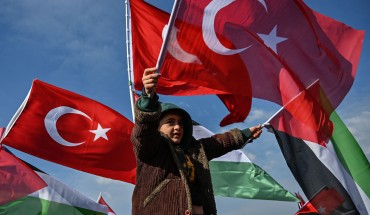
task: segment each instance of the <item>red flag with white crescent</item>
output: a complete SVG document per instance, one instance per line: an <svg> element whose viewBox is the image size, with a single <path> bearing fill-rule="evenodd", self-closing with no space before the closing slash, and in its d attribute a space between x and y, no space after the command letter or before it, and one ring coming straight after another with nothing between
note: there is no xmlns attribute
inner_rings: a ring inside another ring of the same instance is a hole
<svg viewBox="0 0 370 215"><path fill-rule="evenodd" d="M177 39L180 32L175 28L172 32L165 63L161 71L164 75L159 80L156 92L162 94L183 96L213 94L217 95L231 113L221 121L220 125L224 126L232 123L244 121L250 110L252 100L248 73L244 64L239 55L226 56L222 56L207 49L204 43L199 42L203 40L197 28L193 29L190 25L185 25L189 27L182 31L191 41L194 46L190 48L198 48L205 51L202 54L204 61L202 62L199 56L192 54L189 48L183 49L185 46L179 43ZM161 47L164 35L166 34L169 14L154 7L142 0L132 0L130 4L131 13L132 43L134 74L134 85L136 90L141 90L143 86L141 78L146 67L155 67ZM181 76L189 72L197 74L190 79ZM180 75L180 77L173 78L166 74L171 73ZM168 62L173 63L174 67L168 67Z"/></svg>
<svg viewBox="0 0 370 215"><path fill-rule="evenodd" d="M40 158L89 173L109 178L123 181L131 183L135 183L136 162L130 138L133 123L116 111L98 102L88 98L38 80L34 80L29 94L8 126L0 143L2 143Z"/></svg>
<svg viewBox="0 0 370 215"><path fill-rule="evenodd" d="M283 105L317 80L319 80L324 92L333 106L337 107L351 88L356 72L360 56L364 35L364 31L356 30L342 23L320 14L307 7L303 1L282 0L278 1L266 0L237 1L233 0L183 0L180 5L174 26L178 45L189 54L196 56L206 69L202 70L196 70L195 63L184 62L180 56L168 51L163 66L162 76L174 80L180 80L204 86L212 87L239 95L253 95L253 97L264 99ZM290 88L292 79L301 83L300 92ZM245 87L249 83L252 90Z"/></svg>
<svg viewBox="0 0 370 215"><path fill-rule="evenodd" d="M225 93L210 92L217 94L227 106L231 113L222 125L242 120L248 115L249 109L246 101L251 97L265 99L283 106L318 79L332 106L336 108L347 94L353 83L361 52L365 32L349 27L342 23L320 14L312 10L301 0L282 0L278 1L266 0L237 1L232 0L182 0L169 38L169 43L161 71L161 80L173 80L209 89L213 89ZM135 86L140 88L141 76L136 72L142 72L144 68L154 64L157 59L159 48L162 43L161 35L166 31L166 24L168 20L163 12L151 8L142 0L131 0L133 48L135 75ZM179 92L171 92L172 86L159 83L158 92L174 95ZM227 95L234 96L231 100ZM184 94L190 91L180 91Z"/></svg>

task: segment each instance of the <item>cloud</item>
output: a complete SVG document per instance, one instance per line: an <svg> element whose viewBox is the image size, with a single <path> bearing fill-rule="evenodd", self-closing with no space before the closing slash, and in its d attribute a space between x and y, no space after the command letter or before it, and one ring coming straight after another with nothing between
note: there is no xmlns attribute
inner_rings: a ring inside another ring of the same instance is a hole
<svg viewBox="0 0 370 215"><path fill-rule="evenodd" d="M97 176L95 180L97 184L101 185L114 184L118 184L119 182L120 181L110 179L108 178L101 177Z"/></svg>
<svg viewBox="0 0 370 215"><path fill-rule="evenodd" d="M253 153L246 151L244 151L244 152L249 159L253 162L256 158L256 154L255 156Z"/></svg>
<svg viewBox="0 0 370 215"><path fill-rule="evenodd" d="M261 109L252 109L246 120L249 122L255 122L253 121L263 122L261 121L266 120L266 116L270 116L269 115L265 110Z"/></svg>
<svg viewBox="0 0 370 215"><path fill-rule="evenodd" d="M363 112L359 112L354 116L346 119L346 125L362 148L364 152L368 159L370 159L370 147L368 143L370 137L370 133L368 132L370 125L370 111L361 111Z"/></svg>

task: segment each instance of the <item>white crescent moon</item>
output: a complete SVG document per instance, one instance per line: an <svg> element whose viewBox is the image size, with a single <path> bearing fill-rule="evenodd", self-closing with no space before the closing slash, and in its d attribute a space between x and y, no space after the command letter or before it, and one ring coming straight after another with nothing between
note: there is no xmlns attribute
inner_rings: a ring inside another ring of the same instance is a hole
<svg viewBox="0 0 370 215"><path fill-rule="evenodd" d="M78 110L65 106L60 106L49 111L45 117L44 121L45 127L48 133L53 140L60 144L65 146L72 147L80 145L86 142L76 143L72 143L67 141L61 137L57 130L56 124L57 124L58 119L62 116L66 114L78 114L84 116L89 119L92 120L89 116L82 112Z"/></svg>
<svg viewBox="0 0 370 215"><path fill-rule="evenodd" d="M264 7L266 11L266 13L267 11L268 13L267 6L264 0L258 0Z"/></svg>
<svg viewBox="0 0 370 215"><path fill-rule="evenodd" d="M208 47L215 52L221 55L231 55L239 53L249 48L251 45L247 47L239 49L231 49L227 48L221 44L217 37L214 26L215 20L216 15L218 11L235 1L236 0L212 0L206 7L204 11L204 14L202 24L203 39Z"/></svg>
<svg viewBox="0 0 370 215"><path fill-rule="evenodd" d="M191 63L202 64L198 57L189 53L182 49L177 40L177 34L179 30L174 26L173 27L172 31L171 29L171 34L169 39L168 52L176 59L182 62L187 63ZM168 30L168 25L165 25L162 31L162 39L164 39Z"/></svg>

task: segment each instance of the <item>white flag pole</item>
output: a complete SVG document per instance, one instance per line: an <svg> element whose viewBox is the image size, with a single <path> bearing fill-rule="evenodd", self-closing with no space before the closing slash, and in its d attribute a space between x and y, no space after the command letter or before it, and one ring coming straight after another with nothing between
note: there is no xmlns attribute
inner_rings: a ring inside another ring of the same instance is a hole
<svg viewBox="0 0 370 215"><path fill-rule="evenodd" d="M98 204L99 202L99 201L102 196L102 192L101 191L96 201Z"/></svg>
<svg viewBox="0 0 370 215"><path fill-rule="evenodd" d="M318 79L316 80L303 91L302 91L291 99L290 101L283 106L275 113L264 123L261 125L264 126L271 124L269 123L273 118L284 110L287 105L288 105L304 92L304 91L308 89L318 82L320 80Z"/></svg>
<svg viewBox="0 0 370 215"><path fill-rule="evenodd" d="M168 24L168 29L163 40L162 46L157 60L156 68L158 73L160 73L160 70L162 67L164 59L167 49L171 33L172 29L174 25L181 2L181 0L175 0L174 3L170 17Z"/></svg>
<svg viewBox="0 0 370 215"><path fill-rule="evenodd" d="M134 76L133 71L133 67L132 48L132 42L131 25L131 16L129 8L129 0L125 0L125 8L126 28L126 48L127 64L128 80L130 99L131 103L132 117L133 122L135 121L134 106L135 105L134 96L133 78Z"/></svg>
<svg viewBox="0 0 370 215"><path fill-rule="evenodd" d="M24 109L29 99L34 83L34 82L36 79L33 80L31 87L26 97L18 109L9 122L5 130L0 138L0 142L5 138L10 131L11 129L14 125L17 120L20 116ZM1 145L0 143L0 147L1 149Z"/></svg>
<svg viewBox="0 0 370 215"><path fill-rule="evenodd" d="M302 91L295 96L287 103L283 106L275 113L265 122L262 124L261 125L261 126L266 128L269 129L270 123L271 120L284 110L287 105L288 105L304 92L305 91ZM306 88L306 90L313 86L315 84L320 80L318 79L316 80L310 85ZM253 140L253 137L251 137L251 139L250 137L242 147L242 149L245 145Z"/></svg>

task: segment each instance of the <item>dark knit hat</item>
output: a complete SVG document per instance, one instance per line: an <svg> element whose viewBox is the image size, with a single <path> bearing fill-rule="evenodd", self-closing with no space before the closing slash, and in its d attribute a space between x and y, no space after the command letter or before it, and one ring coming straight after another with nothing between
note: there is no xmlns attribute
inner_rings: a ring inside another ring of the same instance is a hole
<svg viewBox="0 0 370 215"><path fill-rule="evenodd" d="M188 112L181 108L171 103L161 103L161 106L162 110L160 118L161 118L169 112L178 114L182 117L184 133L182 139L180 143L181 148L186 149L187 149L191 141L192 137L193 128L192 124L192 120Z"/></svg>

